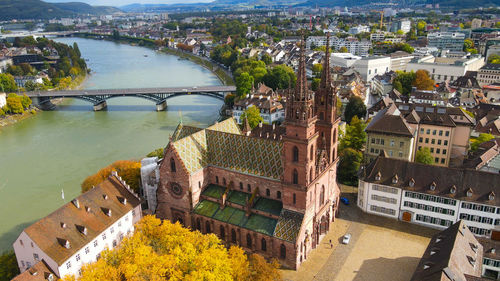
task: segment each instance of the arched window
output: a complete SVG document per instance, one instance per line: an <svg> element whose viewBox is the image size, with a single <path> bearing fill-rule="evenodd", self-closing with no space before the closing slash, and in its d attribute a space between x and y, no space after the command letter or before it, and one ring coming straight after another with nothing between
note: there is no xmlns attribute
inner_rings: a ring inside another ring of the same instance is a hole
<svg viewBox="0 0 500 281"><path fill-rule="evenodd" d="M312 162L314 159L314 145L312 145L310 149L310 158Z"/></svg>
<svg viewBox="0 0 500 281"><path fill-rule="evenodd" d="M266 196L268 196L269 198L270 194L270 190L268 189L266 189Z"/></svg>
<svg viewBox="0 0 500 281"><path fill-rule="evenodd" d="M236 232L233 228L231 231L231 239L232 243L236 243Z"/></svg>
<svg viewBox="0 0 500 281"><path fill-rule="evenodd" d="M277 191L277 198L280 199L281 199L281 192L279 191Z"/></svg>
<svg viewBox="0 0 500 281"><path fill-rule="evenodd" d="M226 180L227 179L223 178L223 185L226 186Z"/></svg>
<svg viewBox="0 0 500 281"><path fill-rule="evenodd" d="M197 230L201 231L202 229L201 224L201 220L199 217L197 220Z"/></svg>
<svg viewBox="0 0 500 281"><path fill-rule="evenodd" d="M334 129L333 138L333 143L336 143L337 139L337 131L338 130Z"/></svg>
<svg viewBox="0 0 500 281"><path fill-rule="evenodd" d="M243 184L244 183L240 182L240 190L243 190Z"/></svg>
<svg viewBox="0 0 500 281"><path fill-rule="evenodd" d="M292 183L294 184L298 184L298 173L296 169L294 169L293 172Z"/></svg>
<svg viewBox="0 0 500 281"><path fill-rule="evenodd" d="M211 233L210 222L208 221L206 221L206 233Z"/></svg>
<svg viewBox="0 0 500 281"><path fill-rule="evenodd" d="M248 248L252 248L252 239L250 234L247 234L246 238L247 240L247 246Z"/></svg>
<svg viewBox="0 0 500 281"><path fill-rule="evenodd" d="M176 172L176 167L175 160L172 158L170 158L170 164L171 172Z"/></svg>
<svg viewBox="0 0 500 281"><path fill-rule="evenodd" d="M266 241L263 237L261 240L261 250L265 252L267 250L267 246Z"/></svg>
<svg viewBox="0 0 500 281"><path fill-rule="evenodd" d="M323 184L322 186L320 196L320 204L323 205L324 203L325 190L325 186Z"/></svg>
<svg viewBox="0 0 500 281"><path fill-rule="evenodd" d="M220 228L220 234L221 240L225 240L225 230L224 226L221 225Z"/></svg>
<svg viewBox="0 0 500 281"><path fill-rule="evenodd" d="M247 191L250 192L251 192L251 186L249 183L247 186Z"/></svg>
<svg viewBox="0 0 500 281"><path fill-rule="evenodd" d="M296 195L297 194L293 193L293 203L295 206L296 202Z"/></svg>
<svg viewBox="0 0 500 281"><path fill-rule="evenodd" d="M299 151L297 147L295 145L293 148L293 162L298 162L299 160Z"/></svg>
<svg viewBox="0 0 500 281"><path fill-rule="evenodd" d="M314 178L313 175L313 170L311 166L310 171L310 182L312 182Z"/></svg>
<svg viewBox="0 0 500 281"><path fill-rule="evenodd" d="M217 175L216 177L216 183L218 184L219 183L219 179Z"/></svg>
<svg viewBox="0 0 500 281"><path fill-rule="evenodd" d="M286 259L286 248L284 244L281 244L280 249L280 258L282 259Z"/></svg>

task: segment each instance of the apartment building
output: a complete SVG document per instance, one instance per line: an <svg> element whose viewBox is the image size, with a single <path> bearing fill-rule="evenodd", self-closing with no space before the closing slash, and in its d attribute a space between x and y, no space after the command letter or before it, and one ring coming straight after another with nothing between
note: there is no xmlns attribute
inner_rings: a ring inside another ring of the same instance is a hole
<svg viewBox="0 0 500 281"><path fill-rule="evenodd" d="M37 268L44 269L44 265L59 278L71 275L80 276L82 265L93 262L100 258L100 254L104 249L116 247L125 236L133 233L135 223L142 218L141 200L119 176L114 172L110 177L94 188L82 194L52 213L26 228L19 236L13 244L19 268L21 272Z"/></svg>
<svg viewBox="0 0 500 281"><path fill-rule="evenodd" d="M394 71L406 71L407 65L415 58L413 55L403 51L397 51L387 55L391 60L391 70Z"/></svg>
<svg viewBox="0 0 500 281"><path fill-rule="evenodd" d="M416 129L411 127L409 123L401 115L401 113L393 103L390 106L380 111L372 120L368 125L365 130L367 134L367 140L365 152L365 158L367 162L374 160L381 152L385 153L386 157L401 159L409 161L413 161L415 147Z"/></svg>
<svg viewBox="0 0 500 281"><path fill-rule="evenodd" d="M500 81L500 64L486 64L478 70L477 76L477 80L480 86L491 85L489 84L499 83Z"/></svg>
<svg viewBox="0 0 500 281"><path fill-rule="evenodd" d="M465 38L465 34L458 32L432 32L427 35L428 46L437 48L441 50L462 51Z"/></svg>
<svg viewBox="0 0 500 281"><path fill-rule="evenodd" d="M353 65L354 69L360 73L363 78L366 82L370 82L375 76L385 74L391 70L391 61L390 57L376 56L366 57L356 61Z"/></svg>
<svg viewBox="0 0 500 281"><path fill-rule="evenodd" d="M492 232L500 223L500 199L495 195L500 192L500 174L486 172L462 168L439 167L386 157L382 154L373 161L360 169L360 174L357 205L365 212L388 217L433 228L444 229L461 220L466 221L471 231L477 236L490 237Z"/></svg>
<svg viewBox="0 0 500 281"><path fill-rule="evenodd" d="M264 123L269 124L277 122L281 123L285 117L285 110L283 104L279 101L279 97L273 90L262 83L258 83L257 89L255 89L245 98L238 101L234 104L232 114L238 124L242 124L243 120L241 117L245 110L252 106L256 107L260 110L260 114L263 119Z"/></svg>

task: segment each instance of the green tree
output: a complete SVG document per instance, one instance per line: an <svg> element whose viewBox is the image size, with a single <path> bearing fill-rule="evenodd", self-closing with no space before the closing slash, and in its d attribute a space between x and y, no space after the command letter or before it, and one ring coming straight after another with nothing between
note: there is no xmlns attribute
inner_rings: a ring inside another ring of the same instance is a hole
<svg viewBox="0 0 500 281"><path fill-rule="evenodd" d="M0 91L8 93L17 91L17 86L15 82L14 77L10 74L4 74L0 73Z"/></svg>
<svg viewBox="0 0 500 281"><path fill-rule="evenodd" d="M79 58L80 56L81 58L81 53L78 45L75 41L73 44L73 49Z"/></svg>
<svg viewBox="0 0 500 281"><path fill-rule="evenodd" d="M500 55L495 54L488 56L488 63L495 64L500 64Z"/></svg>
<svg viewBox="0 0 500 281"><path fill-rule="evenodd" d="M339 165L337 169L338 179L341 183L354 186L357 186L357 181L358 179L357 174L361 164L363 157L362 152L355 150L351 148L346 148L340 152L340 160Z"/></svg>
<svg viewBox="0 0 500 281"><path fill-rule="evenodd" d="M323 65L319 63L318 64L314 64L312 68L313 75L317 78L320 78L321 76L322 71L323 69Z"/></svg>
<svg viewBox="0 0 500 281"><path fill-rule="evenodd" d="M120 40L120 35L119 31L115 29L114 31L113 29L112 38L115 40Z"/></svg>
<svg viewBox="0 0 500 281"><path fill-rule="evenodd" d="M430 149L427 147L423 147L419 149L418 149L415 156L415 162L424 164L431 165L434 163L434 159L431 154Z"/></svg>
<svg viewBox="0 0 500 281"><path fill-rule="evenodd" d="M350 51L344 46L342 46L339 50L340 53L347 53Z"/></svg>
<svg viewBox="0 0 500 281"><path fill-rule="evenodd" d="M163 148L159 148L153 151L148 154L147 153L147 157L158 157L158 159L162 159L164 155L164 150Z"/></svg>
<svg viewBox="0 0 500 281"><path fill-rule="evenodd" d="M296 83L296 77L293 69L285 65L278 65L266 74L263 79L266 85L274 89L274 90L279 89L284 89L288 88Z"/></svg>
<svg viewBox="0 0 500 281"><path fill-rule="evenodd" d="M365 131L366 126L366 122L362 121L356 116L354 116L351 121L351 123L346 125L346 131L344 135L340 140L340 144L339 149L341 151L347 148L351 148L358 151L362 150L366 142L367 135Z"/></svg>
<svg viewBox="0 0 500 281"><path fill-rule="evenodd" d="M23 108L28 109L31 104L32 104L32 100L25 94L21 97L21 101Z"/></svg>
<svg viewBox="0 0 500 281"><path fill-rule="evenodd" d="M12 93L8 95L7 99L7 103L6 107L7 107L9 112L13 114L20 114L24 112L24 107L23 109L22 101L21 97L13 93Z"/></svg>
<svg viewBox="0 0 500 281"><path fill-rule="evenodd" d="M9 281L19 274L20 273L14 251L11 250L3 253L0 256L0 281Z"/></svg>
<svg viewBox="0 0 500 281"><path fill-rule="evenodd" d="M397 30L396 34L399 35L404 35L404 31L400 29L401 30Z"/></svg>
<svg viewBox="0 0 500 281"><path fill-rule="evenodd" d="M314 78L312 79L311 88L314 92L315 91L317 90L320 84L321 80L320 78Z"/></svg>
<svg viewBox="0 0 500 281"><path fill-rule="evenodd" d="M27 91L35 91L37 88L37 84L31 81L26 81L24 85L24 89Z"/></svg>
<svg viewBox="0 0 500 281"><path fill-rule="evenodd" d="M241 116L242 124L246 118L247 119L249 124L252 129L256 127L260 122L263 122L263 118L260 115L260 110L256 106L252 105L245 110Z"/></svg>
<svg viewBox="0 0 500 281"><path fill-rule="evenodd" d="M397 81L401 83L402 87L401 95L402 94L406 95L408 96L411 92L413 84L416 78L416 75L414 71L410 72L396 71L397 75L394 81Z"/></svg>
<svg viewBox="0 0 500 281"><path fill-rule="evenodd" d="M4 108L0 108L0 117L4 117L6 114L4 110L2 109Z"/></svg>
<svg viewBox="0 0 500 281"><path fill-rule="evenodd" d="M236 91L239 97L243 97L248 94L249 94L252 89L254 83L254 79L249 73L245 72L236 78L236 86L237 90Z"/></svg>
<svg viewBox="0 0 500 281"><path fill-rule="evenodd" d="M261 60L267 65L270 65L272 63L272 59L270 55L266 53L262 56Z"/></svg>
<svg viewBox="0 0 500 281"><path fill-rule="evenodd" d="M360 119L365 117L366 115L366 106L361 98L357 96L352 96L349 100L348 104L346 106L344 114L346 122L350 124L353 117L356 116Z"/></svg>
<svg viewBox="0 0 500 281"><path fill-rule="evenodd" d="M483 143L491 140L495 138L494 137L492 134L482 133L476 138L472 138L470 141L471 145L471 151L476 151L481 144Z"/></svg>
<svg viewBox="0 0 500 281"><path fill-rule="evenodd" d="M224 100L224 101L227 106L232 107L234 104L234 100L235 102L236 95L232 94L227 94Z"/></svg>
<svg viewBox="0 0 500 281"><path fill-rule="evenodd" d="M255 67L250 70L250 74L254 79L254 85L263 81L264 77L268 72L266 68L264 67Z"/></svg>
<svg viewBox="0 0 500 281"><path fill-rule="evenodd" d="M403 93L403 89L402 85L400 81L395 80L393 83L393 88L399 92L399 93Z"/></svg>

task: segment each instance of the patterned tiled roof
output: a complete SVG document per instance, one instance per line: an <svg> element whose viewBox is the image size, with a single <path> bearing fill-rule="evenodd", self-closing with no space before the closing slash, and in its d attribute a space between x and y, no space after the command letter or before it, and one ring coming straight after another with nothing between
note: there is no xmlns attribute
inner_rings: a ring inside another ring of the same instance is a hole
<svg viewBox="0 0 500 281"><path fill-rule="evenodd" d="M288 241L293 242L295 241L300 229L303 219L303 214L284 209L283 209L277 223L276 227L274 231L274 236L280 239Z"/></svg>
<svg viewBox="0 0 500 281"><path fill-rule="evenodd" d="M172 136L172 141L176 141L202 130L203 129L195 127L183 125L182 123L183 122L179 123L174 132Z"/></svg>
<svg viewBox="0 0 500 281"><path fill-rule="evenodd" d="M187 170L191 173L210 165L244 173L276 179L280 179L283 170L281 160L282 142L250 137L241 134L240 130L233 118L231 118L207 128L196 132L183 138L173 142L173 144L184 164Z"/></svg>

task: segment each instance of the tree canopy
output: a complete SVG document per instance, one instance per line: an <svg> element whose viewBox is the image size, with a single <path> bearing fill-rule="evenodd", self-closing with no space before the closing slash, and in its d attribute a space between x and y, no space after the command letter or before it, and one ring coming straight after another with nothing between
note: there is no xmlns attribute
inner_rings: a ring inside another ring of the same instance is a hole
<svg viewBox="0 0 500 281"><path fill-rule="evenodd" d="M274 89L274 90L279 89L286 89L295 85L297 79L294 71L291 67L284 65L279 65L275 67L262 78L266 85Z"/></svg>
<svg viewBox="0 0 500 281"><path fill-rule="evenodd" d="M346 148L351 148L356 150L361 151L364 146L366 142L367 135L365 131L367 124L356 116L354 116L351 121L351 123L346 125L346 131L343 137L340 141L340 145L339 149L342 150Z"/></svg>
<svg viewBox="0 0 500 281"><path fill-rule="evenodd" d="M256 127L259 123L263 121L263 119L260 115L260 110L256 106L252 105L245 110L241 116L242 123L245 119L247 119L249 124L252 129Z"/></svg>
<svg viewBox="0 0 500 281"><path fill-rule="evenodd" d="M344 114L346 122L350 123L353 117L356 116L361 119L365 117L366 113L366 106L361 98L357 96L352 96L349 100L348 104L346 106Z"/></svg>
<svg viewBox="0 0 500 281"><path fill-rule="evenodd" d="M340 160L339 165L337 170L338 176L338 180L343 183L348 185L357 186L357 173L360 167L363 157L361 152L351 148L346 148L340 152Z"/></svg>
<svg viewBox="0 0 500 281"><path fill-rule="evenodd" d="M236 79L236 93L237 93L239 97L243 97L250 93L252 89L254 83L254 79L249 73L245 72L241 73Z"/></svg>
<svg viewBox="0 0 500 281"><path fill-rule="evenodd" d="M423 147L419 149L418 149L415 156L415 162L424 164L431 165L434 163L434 159L431 154L430 149L427 147Z"/></svg>
<svg viewBox="0 0 500 281"><path fill-rule="evenodd" d="M471 151L476 151L481 144L483 143L491 140L495 138L494 137L492 134L482 133L476 138L472 138L470 141L471 145Z"/></svg>
<svg viewBox="0 0 500 281"><path fill-rule="evenodd" d="M434 88L435 81L431 79L428 72L424 70L418 70L415 74L415 79L413 83L411 84L414 86L419 90L433 90Z"/></svg>
<svg viewBox="0 0 500 281"><path fill-rule="evenodd" d="M13 250L2 253L0 256L0 281L9 281L19 274L19 270L16 258L14 251L11 251Z"/></svg>
<svg viewBox="0 0 500 281"><path fill-rule="evenodd" d="M133 280L137 281L156 280L208 280L235 280L239 281L262 280L280 280L279 263L275 260L268 264L260 255L252 254L248 259L242 248L236 247L226 248L214 234L203 235L198 231L191 231L183 227L178 223L173 224L167 220L163 221L152 216L146 216L136 225L136 229L133 235L125 238L119 246L113 250L104 250L101 254L101 258L94 263L86 265L82 268L82 275L77 279L83 281L110 281ZM64 280L76 280L73 276Z"/></svg>
<svg viewBox="0 0 500 281"><path fill-rule="evenodd" d="M82 193L88 191L94 186L96 186L105 180L110 175L112 171L117 171L119 175L135 192L139 192L140 178L140 170L141 166L140 162L125 160L121 160L115 162L110 165L99 170L97 173L86 178L81 185Z"/></svg>
<svg viewBox="0 0 500 281"><path fill-rule="evenodd" d="M393 85L395 88L400 86L396 84L398 81L401 86L402 91L399 92L402 94L408 96L410 95L416 76L415 72L411 71L411 72L396 71L397 75L393 82Z"/></svg>
<svg viewBox="0 0 500 281"><path fill-rule="evenodd" d="M17 91L17 86L15 82L14 77L10 74L4 74L0 73L0 91L2 92L9 93Z"/></svg>

